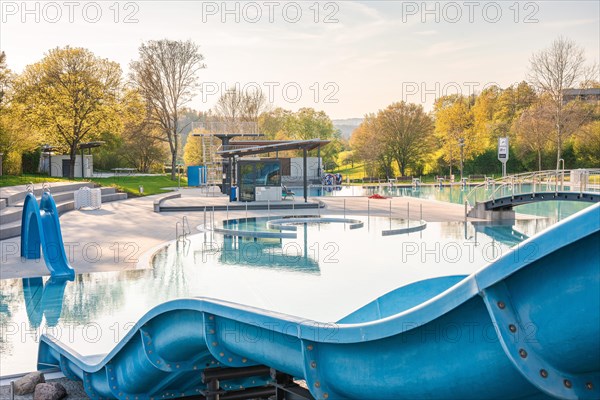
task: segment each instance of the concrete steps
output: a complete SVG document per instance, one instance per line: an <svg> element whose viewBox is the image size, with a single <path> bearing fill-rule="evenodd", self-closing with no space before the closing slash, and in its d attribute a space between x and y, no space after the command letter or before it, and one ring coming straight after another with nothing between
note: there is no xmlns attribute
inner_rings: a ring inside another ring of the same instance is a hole
<svg viewBox="0 0 600 400"><path fill-rule="evenodd" d="M20 236L21 230L22 206L26 193L11 195L11 205L0 208L0 240ZM62 190L52 194L56 204L59 215L63 214L74 209L74 192L81 187L94 187L90 184L86 184L79 186L75 186L69 187L71 191ZM116 192L116 189L111 187L101 187L101 195L102 203L105 203L127 199L127 194ZM41 196L41 189L39 194L35 191L37 199Z"/></svg>

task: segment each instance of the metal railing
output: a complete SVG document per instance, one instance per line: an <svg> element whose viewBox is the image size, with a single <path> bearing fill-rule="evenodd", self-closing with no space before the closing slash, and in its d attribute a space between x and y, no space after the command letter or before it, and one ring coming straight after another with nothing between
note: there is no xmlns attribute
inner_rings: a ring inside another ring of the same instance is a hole
<svg viewBox="0 0 600 400"><path fill-rule="evenodd" d="M569 170L559 169L524 173L512 175L495 179L487 179L485 182L473 187L466 197L466 200L469 206L473 206L478 202L494 201L497 198L527 194L534 195L541 192L552 192L557 193L566 191L584 193L600 193L600 169L583 169Z"/></svg>

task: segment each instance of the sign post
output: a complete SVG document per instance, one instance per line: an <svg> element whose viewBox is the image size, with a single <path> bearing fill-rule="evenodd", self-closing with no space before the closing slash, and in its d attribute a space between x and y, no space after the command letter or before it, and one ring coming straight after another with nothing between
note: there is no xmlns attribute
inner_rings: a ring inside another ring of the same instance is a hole
<svg viewBox="0 0 600 400"><path fill-rule="evenodd" d="M502 164L502 176L505 177L506 175L506 164L509 158L509 138L507 137L502 137L498 139L498 159Z"/></svg>

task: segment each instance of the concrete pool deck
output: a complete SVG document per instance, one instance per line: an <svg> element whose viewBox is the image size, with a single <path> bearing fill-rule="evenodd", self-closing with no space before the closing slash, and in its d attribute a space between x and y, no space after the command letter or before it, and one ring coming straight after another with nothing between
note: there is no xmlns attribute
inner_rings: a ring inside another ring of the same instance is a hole
<svg viewBox="0 0 600 400"><path fill-rule="evenodd" d="M119 271L149 267L149 255L161 245L176 238L177 225L186 216L192 234L197 232L196 226L204 224L204 212L167 212L157 213L153 212L154 202L165 194L118 201L103 204L101 209L89 211L72 211L59 217L67 255L76 273ZM459 222L465 220L465 208L461 205L432 200L409 197L397 197L381 200L364 197L320 197L326 208L319 209L283 210L214 211L215 221L231 218L239 218L260 216L307 215L365 215L390 216L390 204L393 218L417 220L421 218L429 222ZM43 260L22 260L20 256L20 236L0 241L0 279L32 277L50 275ZM181 191L183 198L165 201L202 206L225 205L229 203L227 196L207 196L199 190L188 189ZM304 203L302 198L284 201L297 204ZM536 217L517 214L517 219L531 219ZM209 222L212 212L207 212Z"/></svg>

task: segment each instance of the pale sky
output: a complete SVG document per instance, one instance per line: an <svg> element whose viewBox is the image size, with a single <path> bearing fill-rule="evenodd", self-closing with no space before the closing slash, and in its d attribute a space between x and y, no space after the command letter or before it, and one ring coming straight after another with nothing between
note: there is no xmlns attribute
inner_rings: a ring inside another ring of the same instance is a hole
<svg viewBox="0 0 600 400"><path fill-rule="evenodd" d="M459 1L455 2L369 1L360 2L346 1L243 1L82 1L29 2L0 0L0 48L7 53L9 67L16 72L41 59L47 50L68 45L86 47L98 55L120 63L126 74L130 60L137 58L137 49L143 41L155 39L191 39L200 45L207 67L198 74L205 90L188 105L199 110L209 110L227 85L258 86L271 96L273 105L295 110L302 106L326 111L332 118L360 117L400 100L423 104L428 111L436 97L447 93L479 91L486 85L496 83L504 87L525 79L531 54L546 47L559 35L573 39L584 48L589 62L600 60L600 1Z"/></svg>

